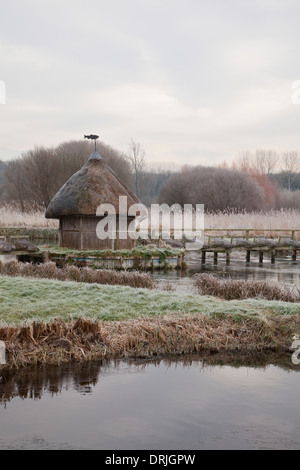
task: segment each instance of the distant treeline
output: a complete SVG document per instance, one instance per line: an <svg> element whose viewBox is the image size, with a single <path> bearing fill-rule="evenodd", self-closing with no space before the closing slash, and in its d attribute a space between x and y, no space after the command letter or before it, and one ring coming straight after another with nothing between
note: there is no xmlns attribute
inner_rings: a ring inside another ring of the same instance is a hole
<svg viewBox="0 0 300 470"><path fill-rule="evenodd" d="M94 144L87 141L69 141L61 144L54 148L37 147L23 154L18 158L6 162L0 161L0 205L9 204L21 209L21 211L46 209L52 198L65 182L86 163L94 148ZM102 142L97 142L97 148L104 160L118 176L124 184L137 193L143 203L148 206L153 202L157 202L160 189L171 175L169 171L160 172L152 171L146 172L142 165L138 165L140 157L139 153L134 146L134 159L131 154L126 154Z"/></svg>
<svg viewBox="0 0 300 470"><path fill-rule="evenodd" d="M128 153L121 152L106 144L98 142L97 147L103 158L124 183L137 194L142 203L148 206L152 203L181 204L204 204L206 211L221 211L231 209L239 211L254 211L275 208L300 208L300 183L299 160L297 152L286 152L279 156L276 152L259 150L253 153L245 152L238 157L230 168L225 162L218 166L184 166L178 170L147 170L143 149L132 140ZM54 148L37 147L23 154L18 158L6 162L0 161L0 205L8 204L16 207L23 211L46 209L51 199L66 181L85 164L94 147L93 143L85 141L70 141L61 144Z"/></svg>

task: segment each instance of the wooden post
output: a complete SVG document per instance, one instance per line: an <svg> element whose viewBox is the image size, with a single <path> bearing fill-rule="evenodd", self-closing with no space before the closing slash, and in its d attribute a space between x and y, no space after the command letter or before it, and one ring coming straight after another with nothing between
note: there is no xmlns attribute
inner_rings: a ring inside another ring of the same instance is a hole
<svg viewBox="0 0 300 470"><path fill-rule="evenodd" d="M251 251L249 250L247 250L246 258L246 262L249 263L250 263L251 255Z"/></svg>
<svg viewBox="0 0 300 470"><path fill-rule="evenodd" d="M83 242L83 217L80 217L79 221L79 225L80 241L80 250L83 250L84 249Z"/></svg>
<svg viewBox="0 0 300 470"><path fill-rule="evenodd" d="M294 261L298 260L297 259L297 250L293 250L292 259Z"/></svg>
<svg viewBox="0 0 300 470"><path fill-rule="evenodd" d="M59 221L59 225L58 240L58 245L61 246L62 246L62 220L60 216Z"/></svg>
<svg viewBox="0 0 300 470"><path fill-rule="evenodd" d="M214 252L214 265L217 265L218 263L218 252Z"/></svg>
<svg viewBox="0 0 300 470"><path fill-rule="evenodd" d="M276 250L272 250L271 253L271 264L275 264L276 256Z"/></svg>
<svg viewBox="0 0 300 470"><path fill-rule="evenodd" d="M206 252L204 249L202 252L202 256L201 263L204 264L206 263Z"/></svg>
<svg viewBox="0 0 300 470"><path fill-rule="evenodd" d="M226 254L226 264L229 265L230 265L230 262L231 254L229 250Z"/></svg>
<svg viewBox="0 0 300 470"><path fill-rule="evenodd" d="M261 251L259 253L259 263L262 264L263 262L264 257L264 253L265 252Z"/></svg>

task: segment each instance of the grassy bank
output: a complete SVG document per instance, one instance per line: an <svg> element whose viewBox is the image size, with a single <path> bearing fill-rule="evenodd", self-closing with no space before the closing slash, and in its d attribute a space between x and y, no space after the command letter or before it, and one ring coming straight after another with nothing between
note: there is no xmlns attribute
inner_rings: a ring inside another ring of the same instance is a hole
<svg viewBox="0 0 300 470"><path fill-rule="evenodd" d="M33 320L50 321L59 316L63 321L67 321L69 317L76 319L83 317L95 320L113 321L128 320L143 317L160 317L171 314L200 314L215 317L220 319L229 315L236 319L242 319L246 316L259 318L264 316L293 315L300 314L300 305L281 302L260 300L226 301L207 296L174 294L157 290L135 289L125 286L110 286L64 281L25 278L21 277L0 276L0 321L8 325L18 325L24 322Z"/></svg>
<svg viewBox="0 0 300 470"><path fill-rule="evenodd" d="M159 247L153 244L154 245L145 245L147 246L138 245L131 249L109 250L81 250L69 249L64 247L56 246L41 246L40 249L48 251L52 255L75 255L73 256L108 258L112 257L135 258L141 258L150 259L153 257L157 257L161 259L164 259L168 257L176 257L184 254L184 250L182 249L173 248L166 244Z"/></svg>
<svg viewBox="0 0 300 470"><path fill-rule="evenodd" d="M225 301L211 297L173 294L156 290L138 289L127 287L44 280L0 276L0 340L5 341L7 353L7 367L19 367L26 364L45 363L60 363L65 361L97 358L120 357L150 357L162 354L188 354L200 351L286 350L291 346L294 335L300 335L300 305L282 302L257 300Z"/></svg>

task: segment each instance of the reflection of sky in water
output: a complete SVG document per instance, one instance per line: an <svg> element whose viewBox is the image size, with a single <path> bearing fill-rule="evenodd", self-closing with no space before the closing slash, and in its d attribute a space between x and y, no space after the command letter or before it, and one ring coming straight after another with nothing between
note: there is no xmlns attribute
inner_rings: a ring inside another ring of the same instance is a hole
<svg viewBox="0 0 300 470"><path fill-rule="evenodd" d="M143 367L123 364L119 367L100 372L98 381L91 386L87 394L82 387L72 386L71 382L58 393L53 395L45 390L40 400L14 398L5 409L0 409L0 448L7 446L32 447L45 446L79 448L118 449L161 449L286 448L295 449L300 447L300 409L298 405L300 374L294 371L288 372L272 365L264 369L223 367L215 366L203 368L199 361L187 366L163 361L158 365L148 364Z"/></svg>
<svg viewBox="0 0 300 470"><path fill-rule="evenodd" d="M208 273L223 277L227 277L250 280L264 280L274 282L278 282L282 284L297 285L300 287L300 261L293 262L290 258L286 258L276 259L276 262L273 266L267 257L261 266L258 262L258 257L253 255L250 263L246 263L245 259L236 255L233 257L229 266L226 265L226 258L220 254L218 260L218 265L215 266L211 254L207 254L206 264L202 266L200 261L192 258L188 260L189 271L182 273L178 272L158 273L154 273L154 278L163 286L173 285L177 292L192 292L193 286L192 275L196 273Z"/></svg>

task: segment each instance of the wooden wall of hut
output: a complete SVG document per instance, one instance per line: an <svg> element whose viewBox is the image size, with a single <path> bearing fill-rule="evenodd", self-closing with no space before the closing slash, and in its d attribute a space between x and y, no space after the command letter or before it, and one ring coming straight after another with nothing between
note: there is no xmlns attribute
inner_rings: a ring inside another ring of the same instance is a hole
<svg viewBox="0 0 300 470"><path fill-rule="evenodd" d="M110 249L130 249L135 247L135 240L132 240L128 235L126 239L120 239L119 232L119 220L117 215L116 226L117 226L116 235L116 239L112 240L108 238L104 240L99 239L96 231L98 222L104 217L88 216L67 216L63 217L60 217L60 246L67 248L70 248L78 250L89 250L93 249L97 250ZM127 217L127 227L134 219L134 217Z"/></svg>

